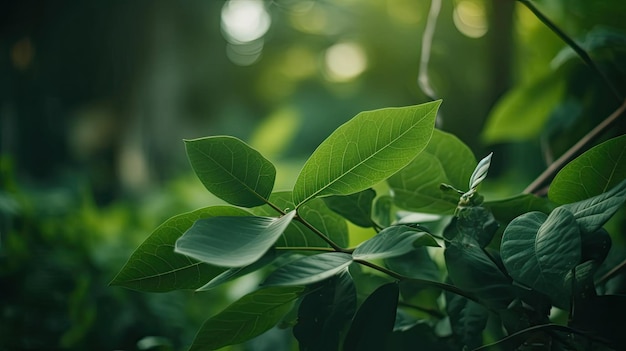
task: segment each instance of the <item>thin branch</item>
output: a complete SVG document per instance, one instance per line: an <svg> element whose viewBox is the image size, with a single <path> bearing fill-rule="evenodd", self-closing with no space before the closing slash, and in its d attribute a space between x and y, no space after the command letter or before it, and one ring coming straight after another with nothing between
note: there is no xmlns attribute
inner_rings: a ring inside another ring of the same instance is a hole
<svg viewBox="0 0 626 351"><path fill-rule="evenodd" d="M446 317L443 313L438 310L423 307L411 304L401 301L399 301L397 305L401 306L414 309L428 314L436 318L441 319L445 318Z"/></svg>
<svg viewBox="0 0 626 351"><path fill-rule="evenodd" d="M575 51L575 52L584 62L588 66L600 77L607 86L618 101L622 101L624 98L620 92L606 75L599 68L591 58L588 53L571 38L553 22L548 18L529 0L517 0L520 2L530 10L534 15L557 35L562 40L571 48Z"/></svg>
<svg viewBox="0 0 626 351"><path fill-rule="evenodd" d="M428 67L431 54L431 48L438 16L441 8L441 0L431 0L431 4L425 29L422 36L422 41L418 79L418 85L425 94L433 100L437 100L437 95L430 82L428 71Z"/></svg>
<svg viewBox="0 0 626 351"><path fill-rule="evenodd" d="M607 281L612 278L623 269L626 267L626 259L619 264L601 277L595 284L598 285L605 283Z"/></svg>
<svg viewBox="0 0 626 351"><path fill-rule="evenodd" d="M546 183L552 180L558 171L562 169L566 164L574 158L594 140L607 130L611 124L617 120L626 110L626 100L624 100L621 106L620 106L609 116L588 133L554 162L538 177L522 192L527 193L534 193Z"/></svg>
<svg viewBox="0 0 626 351"><path fill-rule="evenodd" d="M297 215L293 218L298 221L304 225L310 230L314 232L317 235L323 240L331 246L334 251L338 252L347 253L351 253L352 251L348 249L343 248L338 245L327 236L309 223L305 220L298 214L295 214Z"/></svg>

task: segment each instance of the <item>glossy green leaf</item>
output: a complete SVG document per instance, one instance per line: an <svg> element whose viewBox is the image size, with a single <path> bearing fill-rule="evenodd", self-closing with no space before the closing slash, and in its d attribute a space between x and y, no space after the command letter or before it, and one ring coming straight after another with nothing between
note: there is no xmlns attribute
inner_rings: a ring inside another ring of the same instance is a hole
<svg viewBox="0 0 626 351"><path fill-rule="evenodd" d="M281 267L269 275L263 283L266 286L282 286L305 285L311 284L331 277L345 270L352 262L352 256L348 254L336 252L329 252L306 257L296 260Z"/></svg>
<svg viewBox="0 0 626 351"><path fill-rule="evenodd" d="M356 225L363 227L371 227L374 225L372 219L372 205L373 201L376 196L376 192L372 189L367 189L365 190L351 195L339 196L331 196L323 198L326 205L332 210Z"/></svg>
<svg viewBox="0 0 626 351"><path fill-rule="evenodd" d="M299 297L304 290L304 287L270 287L253 292L243 297L229 306L221 312L205 321L198 332L191 346L190 351L215 350L225 346L242 343L268 330L278 323L281 319L290 309L294 300Z"/></svg>
<svg viewBox="0 0 626 351"><path fill-rule="evenodd" d="M387 341L390 336L393 329L396 317L399 294L399 289L397 283L389 283L379 287L362 303L355 316L351 326L346 335L344 342L344 351L379 350L385 350Z"/></svg>
<svg viewBox="0 0 626 351"><path fill-rule="evenodd" d="M404 225L398 225L385 228L375 236L357 246L353 253L353 258L361 260L369 260L399 256L407 253L413 250L417 246L439 246L435 239L428 233L412 227Z"/></svg>
<svg viewBox="0 0 626 351"><path fill-rule="evenodd" d="M223 272L212 279L206 284L195 290L198 291L207 291L215 288L225 283L233 280L258 270L272 263L278 256L277 252L274 250L270 250L258 260L249 265L243 267L239 267L231 268Z"/></svg>
<svg viewBox="0 0 626 351"><path fill-rule="evenodd" d="M456 207L460 196L454 192L441 190L440 184L445 183L453 186L458 189L465 188L476 165L476 160L471 150L461 141L457 137L439 130L434 130L431 140L425 149L406 167L388 179L388 183L393 191L395 204L401 208L416 212L437 213L452 213Z"/></svg>
<svg viewBox="0 0 626 351"><path fill-rule="evenodd" d="M482 345L483 341L482 335L487 323L489 315L489 311L482 305L458 295L450 293L446 293L446 297L447 301L446 306L447 311L454 336L458 339L461 345L471 350Z"/></svg>
<svg viewBox="0 0 626 351"><path fill-rule="evenodd" d="M488 117L482 138L487 142L491 143L526 140L537 136L540 132L564 94L565 83L563 78L551 71L547 74L539 77L510 91L499 100Z"/></svg>
<svg viewBox="0 0 626 351"><path fill-rule="evenodd" d="M257 151L237 138L226 136L217 136L190 140L185 140L187 154L192 167L204 186L213 194L231 204L244 207L252 207L264 204L269 196L273 188L276 174L275 167Z"/></svg>
<svg viewBox="0 0 626 351"><path fill-rule="evenodd" d="M548 195L551 201L560 204L576 202L596 196L608 191L626 178L626 134L604 142L590 149L566 165L556 176L550 186Z"/></svg>
<svg viewBox="0 0 626 351"><path fill-rule="evenodd" d="M170 218L157 228L135 251L111 283L113 285L117 285L141 291L162 292L180 289L197 289L224 270L173 252L176 240L184 234L193 224L197 220L210 218L218 216L246 216L250 214L244 210L232 207L222 206L215 206L201 209Z"/></svg>
<svg viewBox="0 0 626 351"><path fill-rule="evenodd" d="M246 216L248 217L215 217L196 221L192 227L180 238L176 242L175 251L204 262L223 267L242 267L250 264L260 259L282 234L295 215L295 210L279 218Z"/></svg>
<svg viewBox="0 0 626 351"><path fill-rule="evenodd" d="M298 211L298 215L314 227L327 235L333 242L342 247L348 246L348 228L345 219L327 207L321 199L314 199L299 207ZM301 223L296 221L292 221L287 228L281 237L276 241L275 245L283 247L329 247L329 245L316 234ZM282 209L294 209L291 192L284 191L273 193L270 197L270 202ZM276 211L266 204L251 210L255 215L268 216L275 215Z"/></svg>
<svg viewBox="0 0 626 351"><path fill-rule="evenodd" d="M580 230L572 213L563 207L558 207L548 216L539 212L532 212L522 215L511 222L504 232L502 240L500 253L504 264L509 274L513 279L550 297L554 305L563 308L567 308L569 303L569 289L564 283L565 278L569 271L580 263L581 255L581 241Z"/></svg>
<svg viewBox="0 0 626 351"><path fill-rule="evenodd" d="M322 286L309 293L303 298L298 310L298 321L293 330L293 334L298 340L300 350L323 350L328 351L339 350L340 338L344 328L349 324L356 310L357 295L353 280L348 272L344 272L335 277L324 282Z"/></svg>
<svg viewBox="0 0 626 351"><path fill-rule="evenodd" d="M400 108L390 108L360 113L352 119L338 128L324 141L319 146L307 161L297 179L293 189L294 202L298 207L303 203L315 197L333 195L347 195L367 189L389 177L412 161L427 145L432 135L436 114L441 101L437 101L415 106Z"/></svg>
<svg viewBox="0 0 626 351"><path fill-rule="evenodd" d="M609 191L585 200L561 206L572 212L582 231L586 233L592 233L601 228L613 215L622 205L626 200L626 180L624 180Z"/></svg>

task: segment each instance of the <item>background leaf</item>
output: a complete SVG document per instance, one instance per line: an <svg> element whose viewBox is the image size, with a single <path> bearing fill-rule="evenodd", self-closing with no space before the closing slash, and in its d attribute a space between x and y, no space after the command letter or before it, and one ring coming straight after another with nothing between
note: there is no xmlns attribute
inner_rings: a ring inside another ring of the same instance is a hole
<svg viewBox="0 0 626 351"><path fill-rule="evenodd" d="M352 262L352 256L348 254L336 252L329 252L306 257L296 260L281 267L269 275L263 283L266 286L306 285L332 277L348 267Z"/></svg>
<svg viewBox="0 0 626 351"><path fill-rule="evenodd" d="M388 183L394 193L394 203L401 208L417 212L436 213L452 213L458 204L459 195L453 192L440 190L440 184L443 183L451 185L458 189L463 189L468 184L469 178L476 165L476 160L471 150L461 141L457 137L439 130L435 129L428 145L409 165L388 179Z"/></svg>
<svg viewBox="0 0 626 351"><path fill-rule="evenodd" d="M218 136L189 140L185 140L187 154L192 167L204 186L214 195L231 204L244 207L252 207L264 204L273 189L276 174L275 167L257 151L238 139L230 136Z"/></svg>
<svg viewBox="0 0 626 351"><path fill-rule="evenodd" d="M162 292L180 289L196 289L221 272L222 268L212 266L195 260L189 257L175 253L174 248L176 240L198 220L219 216L246 216L250 214L244 210L226 206L215 206L201 209L170 218L157 228L135 251L111 283L113 285L118 285L137 290L153 292Z"/></svg>
<svg viewBox="0 0 626 351"><path fill-rule="evenodd" d="M437 101L410 107L382 109L360 113L355 117L335 130L314 152L305 164L293 187L294 203L298 206L314 197L329 195L347 195L367 189L387 178L405 166L426 147L431 137L438 108L442 101Z"/></svg>
<svg viewBox="0 0 626 351"><path fill-rule="evenodd" d="M278 323L291 307L291 303L304 291L304 287L270 287L253 292L243 297L229 306L223 311L204 322L197 334L190 349L192 351L215 350L225 346L242 343L268 330Z"/></svg>
<svg viewBox="0 0 626 351"><path fill-rule="evenodd" d="M404 225L398 225L385 228L375 236L360 244L354 251L352 255L354 259L369 260L399 256L407 253L413 250L415 246L439 246L434 238L428 233L412 227Z"/></svg>
<svg viewBox="0 0 626 351"><path fill-rule="evenodd" d="M556 176L550 186L548 195L551 201L560 204L576 202L602 194L626 179L626 134L604 142L590 149L566 165Z"/></svg>
<svg viewBox="0 0 626 351"><path fill-rule="evenodd" d="M228 267L240 267L248 265L260 259L275 242L283 232L295 215L295 210L279 218L245 216L247 217L215 217L196 221L192 227L180 238L176 242L175 251L213 265Z"/></svg>
<svg viewBox="0 0 626 351"><path fill-rule="evenodd" d="M372 220L372 207L373 201L376 196L376 192L372 189L367 189L365 190L351 195L339 196L340 195L334 196L324 197L323 200L328 207L332 210L356 225L367 228L372 227L374 224Z"/></svg>
<svg viewBox="0 0 626 351"><path fill-rule="evenodd" d="M580 231L573 214L562 207L558 207L548 216L539 212L532 212L522 215L511 222L504 232L501 247L501 256L505 267L513 279L534 289L550 297L553 304L561 308L567 308L569 304L569 291L564 282L566 276L570 270L580 263L581 255L581 242Z"/></svg>

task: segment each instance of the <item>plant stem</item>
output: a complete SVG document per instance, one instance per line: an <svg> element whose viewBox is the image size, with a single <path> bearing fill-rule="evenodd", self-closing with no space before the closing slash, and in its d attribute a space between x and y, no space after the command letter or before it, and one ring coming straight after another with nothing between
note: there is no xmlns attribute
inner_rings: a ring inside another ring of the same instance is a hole
<svg viewBox="0 0 626 351"><path fill-rule="evenodd" d="M555 161L538 177L522 192L526 193L534 193L553 178L561 168L575 157L589 144L599 136L626 111L626 100L624 100L621 106L620 106L609 116L589 132Z"/></svg>
<svg viewBox="0 0 626 351"><path fill-rule="evenodd" d="M588 53L571 38L553 22L548 18L529 0L517 0L520 2L530 10L534 15L557 35L562 40L571 48L575 51L575 52L584 62L588 66L601 78L618 101L622 101L624 98L619 91L610 80L599 68L591 58Z"/></svg>
<svg viewBox="0 0 626 351"><path fill-rule="evenodd" d="M426 308L414 305L401 301L399 301L397 305L401 306L414 309L428 314L439 319L441 319L446 318L444 314L438 310L430 309L431 308Z"/></svg>
<svg viewBox="0 0 626 351"><path fill-rule="evenodd" d="M595 284L597 285L602 284L610 279L614 276L620 271L626 267L626 259L619 264L601 277Z"/></svg>
<svg viewBox="0 0 626 351"><path fill-rule="evenodd" d="M352 253L352 250L346 249L343 248L338 245L323 233L309 223L305 220L298 214L295 214L297 215L293 218L298 221L304 225L332 247L333 250L337 252L348 253Z"/></svg>

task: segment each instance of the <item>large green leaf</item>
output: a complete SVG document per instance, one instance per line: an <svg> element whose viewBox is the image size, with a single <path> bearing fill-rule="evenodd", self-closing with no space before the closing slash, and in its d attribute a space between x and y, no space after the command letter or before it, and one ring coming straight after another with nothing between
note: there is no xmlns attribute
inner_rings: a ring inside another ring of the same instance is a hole
<svg viewBox="0 0 626 351"><path fill-rule="evenodd" d="M314 227L328 236L333 242L342 247L348 246L348 228L345 219L327 207L321 199L314 199L298 207L298 215ZM329 245L316 234L301 223L297 221L292 221L283 234L276 242L276 246L289 247L328 247ZM282 209L294 208L291 192L285 191L283 192L275 192L270 197L270 202ZM277 212L268 205L264 205L251 210L254 214L270 216Z"/></svg>
<svg viewBox="0 0 626 351"><path fill-rule="evenodd" d="M314 283L331 277L345 270L352 262L352 256L348 254L336 252L329 252L306 257L296 260L281 267L269 275L263 283L266 286L284 286L305 285Z"/></svg>
<svg viewBox="0 0 626 351"><path fill-rule="evenodd" d="M445 295L447 300L446 307L452 329L455 336L466 349L473 349L482 345L483 341L482 333L486 326L489 315L489 311L482 305L455 294L447 292Z"/></svg>
<svg viewBox="0 0 626 351"><path fill-rule="evenodd" d="M394 202L400 207L411 211L433 213L451 213L456 207L459 200L459 195L453 192L443 192L439 185L443 183L451 185L458 189L463 189L467 186L470 176L476 165L476 160L471 150L461 141L453 135L435 129L427 147L408 166L389 178L388 182L394 193Z"/></svg>
<svg viewBox="0 0 626 351"><path fill-rule="evenodd" d="M305 164L294 186L294 203L298 206L314 197L332 195L347 195L367 189L387 178L405 166L419 154L429 142L433 131L436 114L441 100L420 105L401 108L391 108L359 113L358 115L334 131L314 152Z"/></svg>
<svg viewBox="0 0 626 351"><path fill-rule="evenodd" d="M556 176L550 186L548 195L551 200L559 204L572 203L602 194L626 178L626 135L611 139L590 149L566 165Z"/></svg>
<svg viewBox="0 0 626 351"><path fill-rule="evenodd" d="M223 267L242 267L250 264L260 259L282 234L295 215L295 210L279 218L247 216L243 217L214 217L196 221L192 227L180 238L176 242L175 251L204 262Z"/></svg>
<svg viewBox="0 0 626 351"><path fill-rule="evenodd" d="M489 115L483 134L483 139L489 143L526 140L535 137L539 134L563 95L565 86L562 76L551 71L546 74L537 78L510 91L499 100Z"/></svg>
<svg viewBox="0 0 626 351"><path fill-rule="evenodd" d="M278 256L276 250L270 250L258 260L249 265L242 267L237 267L231 268L214 277L206 284L195 290L198 291L205 291L213 289L223 284L258 270L272 263Z"/></svg>
<svg viewBox="0 0 626 351"><path fill-rule="evenodd" d="M505 230L503 235L500 253L504 264L510 276L515 280L536 290L550 297L554 305L563 308L567 308L569 304L569 287L564 284L565 278L569 271L580 263L581 255L581 239L579 227L573 214L568 210L562 207L558 207L548 216L540 212L531 212L514 219Z"/></svg>
<svg viewBox="0 0 626 351"><path fill-rule="evenodd" d="M372 220L372 205L373 201L376 196L376 192L372 189L367 189L365 190L351 195L339 196L331 196L323 198L324 201L329 208L355 224L362 227L372 227L374 224Z"/></svg>
<svg viewBox="0 0 626 351"><path fill-rule="evenodd" d="M222 206L215 206L201 209L170 218L155 230L135 251L130 257L128 261L110 284L143 291L162 292L180 289L196 289L224 270L173 252L176 240L191 227L196 220L209 218L217 216L246 216L250 214L244 210L232 207Z"/></svg>
<svg viewBox="0 0 626 351"><path fill-rule="evenodd" d="M232 304L221 312L205 321L196 336L189 351L215 350L225 346L242 343L268 330L278 323L290 309L294 300L299 297L304 290L304 287L270 287L250 293Z"/></svg>
<svg viewBox="0 0 626 351"><path fill-rule="evenodd" d="M626 199L626 180L624 180L609 191L585 200L561 206L572 212L581 229L586 233L592 233L601 228L622 205Z"/></svg>
<svg viewBox="0 0 626 351"><path fill-rule="evenodd" d="M293 334L298 340L300 350L318 350L331 351L339 349L340 337L344 328L351 320L356 310L356 290L352 278L348 272L344 272L333 278L323 282L321 287L314 290L303 298L298 309L298 321L293 330Z"/></svg>
<svg viewBox="0 0 626 351"><path fill-rule="evenodd" d="M231 204L244 207L254 207L265 203L273 188L276 174L275 167L257 151L238 139L230 136L218 136L189 140L184 140L189 160L196 174L206 188L216 196Z"/></svg>
<svg viewBox="0 0 626 351"><path fill-rule="evenodd" d="M420 230L416 228L405 225L398 225L385 228L375 236L359 245L353 252L353 259L369 260L399 256L407 253L413 250L417 246L439 246L434 238L428 233Z"/></svg>
<svg viewBox="0 0 626 351"><path fill-rule="evenodd" d="M362 303L355 316L351 326L346 335L344 343L344 351L369 350L385 350L387 341L391 334L395 322L399 293L398 283L389 283L379 287Z"/></svg>

